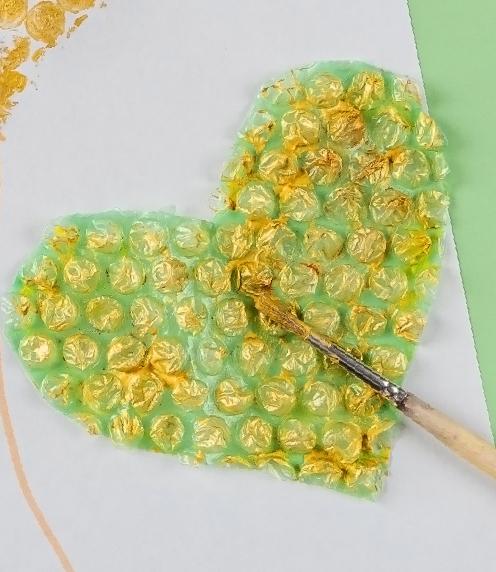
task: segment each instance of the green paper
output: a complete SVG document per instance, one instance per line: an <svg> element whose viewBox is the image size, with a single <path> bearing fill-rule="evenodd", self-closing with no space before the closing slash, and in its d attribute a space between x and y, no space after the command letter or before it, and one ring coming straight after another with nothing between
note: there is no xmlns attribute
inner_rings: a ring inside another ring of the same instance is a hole
<svg viewBox="0 0 496 572"><path fill-rule="evenodd" d="M494 173L494 145L496 129L496 108L494 104L496 89L496 77L494 73L494 27L496 20L496 4L489 0L430 2L423 0L410 0L410 9L429 108L443 126L450 144L447 148L447 154L452 173L452 183L455 188L450 213L462 276L493 435L496 437L496 362L494 358L496 311L495 287L496 281L496 265L493 251L496 208Z"/></svg>

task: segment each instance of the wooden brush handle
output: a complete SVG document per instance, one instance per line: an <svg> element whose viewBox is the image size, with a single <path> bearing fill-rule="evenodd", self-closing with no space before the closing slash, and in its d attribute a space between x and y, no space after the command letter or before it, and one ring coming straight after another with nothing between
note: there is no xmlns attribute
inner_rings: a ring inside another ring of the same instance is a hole
<svg viewBox="0 0 496 572"><path fill-rule="evenodd" d="M251 294L254 299L256 308L280 326L305 340L318 350L336 360L340 365L366 383L419 425L429 432L450 449L461 457L492 477L496 479L496 449L482 438L468 430L412 394L387 379L328 338L319 335L292 313L288 311L287 307L269 293L263 292Z"/></svg>
<svg viewBox="0 0 496 572"><path fill-rule="evenodd" d="M496 448L481 437L465 428L447 416L409 392L408 396L401 406L402 411L411 419L430 433L459 456L490 476L496 479Z"/></svg>

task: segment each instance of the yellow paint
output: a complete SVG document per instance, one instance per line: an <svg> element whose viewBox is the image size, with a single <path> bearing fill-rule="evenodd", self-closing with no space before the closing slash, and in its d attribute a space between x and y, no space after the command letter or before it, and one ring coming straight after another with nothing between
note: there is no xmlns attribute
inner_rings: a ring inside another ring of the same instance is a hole
<svg viewBox="0 0 496 572"><path fill-rule="evenodd" d="M10 43L0 51L0 141L4 139L3 127L10 115L13 108L17 102L18 95L24 91L29 83L29 78L20 68L30 60L37 63L45 56L47 49L55 46L63 35L68 39L86 20L89 14L81 12L95 7L95 0L65 0L51 1L43 0L32 5L28 11L28 0L0 0L0 29L9 30L12 36Z"/></svg>

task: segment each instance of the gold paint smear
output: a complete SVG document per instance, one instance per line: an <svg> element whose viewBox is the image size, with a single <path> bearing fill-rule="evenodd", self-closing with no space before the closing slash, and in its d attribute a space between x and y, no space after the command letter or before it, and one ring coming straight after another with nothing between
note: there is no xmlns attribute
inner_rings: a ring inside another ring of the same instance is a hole
<svg viewBox="0 0 496 572"><path fill-rule="evenodd" d="M60 7L66 11L69 11L75 13L92 8L95 4L95 0L57 0Z"/></svg>
<svg viewBox="0 0 496 572"><path fill-rule="evenodd" d="M35 3L29 7L27 0L0 0L0 29L7 31L6 36L5 47L0 49L0 141L5 139L2 129L17 101L18 95L25 90L29 82L28 76L19 68L30 60L37 63L43 58L48 48L53 48L64 34L68 38L76 31L87 18L89 14L81 12L95 8L95 0L60 0L54 1L44 0ZM98 6L103 7L103 2Z"/></svg>
<svg viewBox="0 0 496 572"><path fill-rule="evenodd" d="M66 35L67 38L70 38L75 31L83 24L83 22L87 20L88 16L89 15L86 14L79 16L74 20L74 24L70 27Z"/></svg>
<svg viewBox="0 0 496 572"><path fill-rule="evenodd" d="M64 32L65 26L65 15L63 10L56 4L50 1L42 1L31 8L27 15L25 23L26 29L29 35L34 39L46 44L50 47L55 46L58 38Z"/></svg>
<svg viewBox="0 0 496 572"><path fill-rule="evenodd" d="M5 29L13 29L20 25L25 19L27 12L27 0L3 0L0 3L0 28Z"/></svg>
<svg viewBox="0 0 496 572"><path fill-rule="evenodd" d="M5 139L2 129L10 115L12 108L17 104L16 97L28 86L28 76L18 69L30 59L35 62L39 61L46 51L47 47L53 47L57 39L65 30L67 22L71 22L68 32L69 35L84 22L88 15L82 15L75 18L66 16L65 9L74 12L86 9L94 6L94 0L59 0L58 4L51 2L39 2L28 11L28 0L0 0L0 29L9 31L10 38L0 50L0 141ZM34 518L51 547L65 572L75 572L59 540L50 526L32 490L22 462L8 406L2 369L2 360L0 355L0 416L15 475L21 492Z"/></svg>

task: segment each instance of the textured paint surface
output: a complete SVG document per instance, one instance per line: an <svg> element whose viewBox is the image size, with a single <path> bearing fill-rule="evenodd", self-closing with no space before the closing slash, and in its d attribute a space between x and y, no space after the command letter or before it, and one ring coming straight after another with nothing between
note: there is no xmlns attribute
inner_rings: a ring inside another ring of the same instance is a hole
<svg viewBox="0 0 496 572"><path fill-rule="evenodd" d="M65 33L68 39L86 19L88 14L76 15L95 6L95 0L69 0L30 2L26 0L0 0L0 29L2 33L0 40L0 129L7 120L13 108L16 104L19 94L25 90L28 84L28 77L23 69L31 59L35 64L43 57L48 49L54 47ZM0 139L4 138L0 131Z"/></svg>
<svg viewBox="0 0 496 572"><path fill-rule="evenodd" d="M435 122L421 110L415 86L409 81L364 64L330 62L296 70L263 88L238 138L221 180L221 208L211 223L158 213L104 213L92 216L75 216L59 223L18 277L13 298L14 317L9 335L38 388L55 405L85 424L92 433L104 433L115 441L154 450L179 453L190 461L241 465L255 468L268 467L282 476L319 483L358 494L372 495L380 489L389 459L389 436L394 416L382 399L296 337L284 333L253 310L251 299L239 292L239 285L252 292L268 286L321 334L331 336L389 378L402 379L424 325L431 295L436 286L447 204L443 137Z"/></svg>

